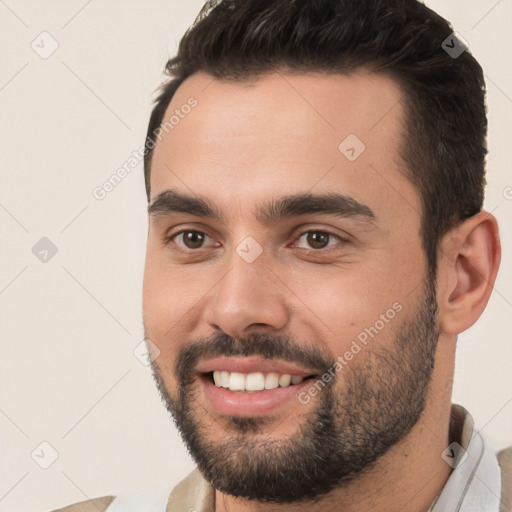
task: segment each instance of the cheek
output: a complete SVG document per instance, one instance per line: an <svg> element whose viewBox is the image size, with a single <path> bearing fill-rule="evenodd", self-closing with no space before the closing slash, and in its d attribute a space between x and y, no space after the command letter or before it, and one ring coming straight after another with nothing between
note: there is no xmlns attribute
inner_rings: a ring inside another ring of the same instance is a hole
<svg viewBox="0 0 512 512"><path fill-rule="evenodd" d="M403 295L400 289L400 281L389 277L381 279L382 269L377 270L362 266L357 269L334 269L330 272L301 277L299 285L302 292L299 296L305 307L301 309L316 326L315 331L324 333L331 353L336 357L345 353L351 347L353 340L374 341L379 340L379 344L388 344L393 335L389 327L395 324L395 318L400 317L396 309L402 309ZM304 325L304 318L299 319L300 323Z"/></svg>
<svg viewBox="0 0 512 512"><path fill-rule="evenodd" d="M217 278L218 274L213 270L208 271L208 275L197 277L197 272L192 271L192 267L180 268L170 263L163 250L155 251L148 247L144 274L143 291L143 317L146 336L155 343L163 356L162 360L168 367L172 365L180 349L190 338L200 319L201 311L204 306L204 300ZM214 277L211 283L206 277Z"/></svg>
<svg viewBox="0 0 512 512"><path fill-rule="evenodd" d="M174 375L174 366L181 346L179 339L187 339L178 332L179 318L184 314L180 309L180 302L175 291L175 284L169 276L158 271L156 267L146 265L143 287L143 317L145 337L149 339L157 348L159 352L156 362L160 368L159 372L167 390L172 395L176 395L177 385Z"/></svg>
<svg viewBox="0 0 512 512"><path fill-rule="evenodd" d="M143 318L146 337L156 344L162 354L169 354L174 344L168 341L175 339L180 326L180 319L186 315L188 305L183 296L183 287L187 285L180 276L180 272L168 268L164 258L148 246L144 273L143 290Z"/></svg>

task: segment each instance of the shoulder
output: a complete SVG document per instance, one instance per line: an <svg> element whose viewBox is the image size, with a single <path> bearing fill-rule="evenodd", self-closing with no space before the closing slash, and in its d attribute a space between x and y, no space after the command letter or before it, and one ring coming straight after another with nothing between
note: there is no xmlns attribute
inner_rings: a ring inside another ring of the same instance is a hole
<svg viewBox="0 0 512 512"><path fill-rule="evenodd" d="M92 499L73 504L64 508L60 508L52 511L53 512L105 512L108 507L114 500L116 496L105 496Z"/></svg>
<svg viewBox="0 0 512 512"><path fill-rule="evenodd" d="M214 502L214 488L206 481L197 468L196 468L171 491L167 512L181 512L194 509L197 512L208 512L213 511L215 507Z"/></svg>
<svg viewBox="0 0 512 512"><path fill-rule="evenodd" d="M509 446L509 447L502 450L497 453L498 461L500 465L500 467L504 468L511 469L512 463L512 446Z"/></svg>
<svg viewBox="0 0 512 512"><path fill-rule="evenodd" d="M497 453L498 462L501 469L502 491L500 512L507 512L512 511L512 446L509 447Z"/></svg>

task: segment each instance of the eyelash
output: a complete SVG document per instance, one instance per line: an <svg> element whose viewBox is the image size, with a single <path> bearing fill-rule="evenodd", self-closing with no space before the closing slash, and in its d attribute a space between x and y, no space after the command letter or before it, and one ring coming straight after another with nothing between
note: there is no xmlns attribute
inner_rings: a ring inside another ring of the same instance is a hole
<svg viewBox="0 0 512 512"><path fill-rule="evenodd" d="M347 239L343 238L336 234L324 229L308 229L310 230L303 231L297 230L292 235L293 238L298 240L308 233L321 233L337 239L342 243L350 243ZM202 231L193 229L184 229L165 237L164 244L166 246L173 242L178 236L188 232L198 233L207 237L212 238L206 233ZM308 249L300 248L303 252L310 253L328 252L331 246L319 249ZM206 248L204 247L193 249L180 247L181 252L197 252Z"/></svg>

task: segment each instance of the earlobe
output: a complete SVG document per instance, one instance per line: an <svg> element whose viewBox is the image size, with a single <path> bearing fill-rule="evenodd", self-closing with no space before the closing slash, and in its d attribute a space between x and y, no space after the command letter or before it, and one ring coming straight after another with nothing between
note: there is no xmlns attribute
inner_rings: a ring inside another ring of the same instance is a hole
<svg viewBox="0 0 512 512"><path fill-rule="evenodd" d="M494 285L501 258L501 253L498 224L495 217L490 213L483 211L465 221L446 236L439 258L438 274L445 276L438 282L442 284L439 295L439 318L441 331L450 334L459 334L473 325L483 312L487 304Z"/></svg>

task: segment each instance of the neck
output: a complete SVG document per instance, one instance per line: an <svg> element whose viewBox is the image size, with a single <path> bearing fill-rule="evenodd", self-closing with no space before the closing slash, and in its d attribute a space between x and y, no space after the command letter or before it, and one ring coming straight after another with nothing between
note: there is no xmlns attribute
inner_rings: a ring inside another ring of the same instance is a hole
<svg viewBox="0 0 512 512"><path fill-rule="evenodd" d="M443 488L452 470L442 459L441 454L450 443L449 437L452 383L451 379L441 379L440 375L447 375L446 371L454 362L450 352L441 349L437 359L430 391L426 406L420 418L409 434L380 458L372 469L349 482L342 484L328 494L307 502L287 504L271 504L239 499L215 491L215 512L296 512L300 510L311 512L339 511L350 512L391 510L413 512L427 512L431 504Z"/></svg>

